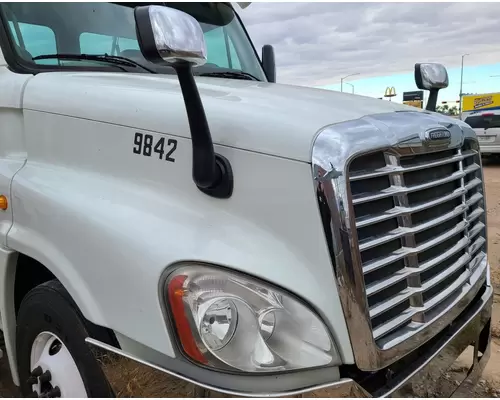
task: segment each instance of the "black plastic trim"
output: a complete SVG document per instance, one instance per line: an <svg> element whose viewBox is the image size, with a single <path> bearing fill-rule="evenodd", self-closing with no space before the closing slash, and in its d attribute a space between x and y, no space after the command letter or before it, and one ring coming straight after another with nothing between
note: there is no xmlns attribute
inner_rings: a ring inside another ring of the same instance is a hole
<svg viewBox="0 0 500 400"><path fill-rule="evenodd" d="M217 153L215 153L216 168L220 171L221 177L217 184L212 187L205 188L198 186L201 191L206 194L216 198L225 199L230 198L232 194L234 185L234 178L232 168L230 163L228 159L221 155Z"/></svg>
<svg viewBox="0 0 500 400"><path fill-rule="evenodd" d="M232 5L232 4L228 3L232 9L236 18L237 18L242 28L242 29L246 36L253 50L257 60L261 67L263 74L267 82L267 78L261 58L260 58L258 53L248 32L239 15L236 11Z"/></svg>
<svg viewBox="0 0 500 400"><path fill-rule="evenodd" d="M136 24L136 33L140 50L145 59L155 64L167 65L160 55L156 47L154 35L149 14L149 5L147 6L139 6L134 9L135 20Z"/></svg>
<svg viewBox="0 0 500 400"><path fill-rule="evenodd" d="M414 77L417 87L422 90L429 90L423 86L423 84L421 72L421 63L416 63L414 67Z"/></svg>

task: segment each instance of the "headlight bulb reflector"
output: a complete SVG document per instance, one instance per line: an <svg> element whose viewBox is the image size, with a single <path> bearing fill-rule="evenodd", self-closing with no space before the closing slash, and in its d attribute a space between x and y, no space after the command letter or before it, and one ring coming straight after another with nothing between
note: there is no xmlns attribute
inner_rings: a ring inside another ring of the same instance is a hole
<svg viewBox="0 0 500 400"><path fill-rule="evenodd" d="M222 349L231 339L236 329L238 317L236 307L232 301L228 299L223 298L221 299L217 299L208 307L203 316L200 329L201 337L207 347L215 351Z"/></svg>

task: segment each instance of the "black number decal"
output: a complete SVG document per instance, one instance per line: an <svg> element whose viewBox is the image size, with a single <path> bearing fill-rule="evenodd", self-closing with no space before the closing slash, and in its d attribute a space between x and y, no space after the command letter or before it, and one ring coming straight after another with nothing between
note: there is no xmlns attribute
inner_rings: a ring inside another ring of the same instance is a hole
<svg viewBox="0 0 500 400"><path fill-rule="evenodd" d="M166 155L166 161L175 162L175 160L173 157L169 157L173 154L177 147L177 140L173 139L169 139L167 143L168 146L172 146L170 150Z"/></svg>
<svg viewBox="0 0 500 400"><path fill-rule="evenodd" d="M140 133L136 133L134 139L134 144L137 146L133 148L133 152L136 154L141 154L142 145L143 139L143 135Z"/></svg>
<svg viewBox="0 0 500 400"><path fill-rule="evenodd" d="M150 157L153 151L159 154L159 160L163 159L163 155L165 155L165 160L171 162L175 162L175 160L172 156L177 148L177 140L173 139L168 139L167 142L168 152L165 152L165 138L161 137L154 145L154 139L153 135L148 134L136 133L134 137L134 143L135 145L133 149L133 154L141 154Z"/></svg>
<svg viewBox="0 0 500 400"><path fill-rule="evenodd" d="M152 154L153 136L151 135L144 135L144 144L143 155L147 156L151 156Z"/></svg>
<svg viewBox="0 0 500 400"><path fill-rule="evenodd" d="M164 149L164 145L165 139L162 137L156 144L154 147L154 152L159 153L159 159L163 159Z"/></svg>

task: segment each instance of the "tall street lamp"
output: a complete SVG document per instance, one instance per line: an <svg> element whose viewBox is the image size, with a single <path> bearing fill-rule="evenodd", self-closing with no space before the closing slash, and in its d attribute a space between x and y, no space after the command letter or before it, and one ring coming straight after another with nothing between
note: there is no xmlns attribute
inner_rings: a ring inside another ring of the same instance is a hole
<svg viewBox="0 0 500 400"><path fill-rule="evenodd" d="M462 98L463 92L462 88L463 84L463 71L464 57L470 55L468 53L461 56L461 78L460 82L459 105L459 115L461 118L462 108Z"/></svg>
<svg viewBox="0 0 500 400"><path fill-rule="evenodd" d="M341 92L343 92L343 83L344 79L345 79L352 76L359 75L359 73L355 73L348 75L342 78L341 79Z"/></svg>
<svg viewBox="0 0 500 400"><path fill-rule="evenodd" d="M354 94L354 85L350 83L346 82L346 86L347 85L351 86L352 90L352 94Z"/></svg>

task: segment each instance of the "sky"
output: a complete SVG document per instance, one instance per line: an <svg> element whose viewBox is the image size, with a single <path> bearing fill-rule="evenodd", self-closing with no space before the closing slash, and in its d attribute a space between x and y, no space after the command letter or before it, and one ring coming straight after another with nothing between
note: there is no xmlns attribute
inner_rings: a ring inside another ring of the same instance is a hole
<svg viewBox="0 0 500 400"><path fill-rule="evenodd" d="M461 60L463 54L469 54L464 59L463 93L482 93L500 91L500 24L497 19L500 14L500 3L254 3L239 12L258 52L265 43L274 45L277 67L277 82L282 83L340 90L340 78L355 73L359 74L343 81L353 84L355 93L375 97L382 97L387 86L395 86L397 96L391 100L401 102L403 91L418 90L414 81L413 69L416 62L437 62L447 66L449 77L449 87L440 92L439 101L454 101L459 99ZM351 86L344 85L343 91L352 92Z"/></svg>

